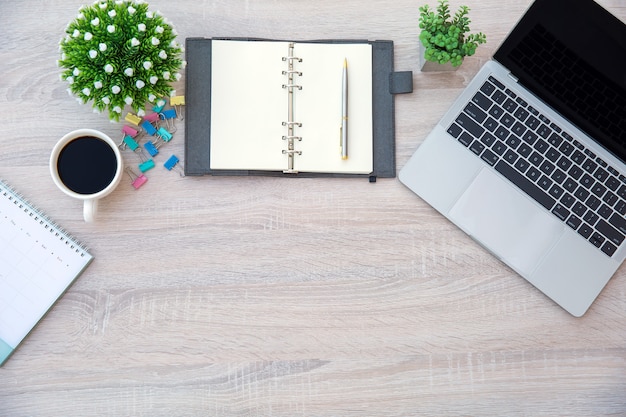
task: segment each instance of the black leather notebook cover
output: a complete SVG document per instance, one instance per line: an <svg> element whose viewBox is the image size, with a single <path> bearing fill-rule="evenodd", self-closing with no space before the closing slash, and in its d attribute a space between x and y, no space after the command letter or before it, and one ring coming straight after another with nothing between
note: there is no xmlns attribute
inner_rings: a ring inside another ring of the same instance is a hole
<svg viewBox="0 0 626 417"><path fill-rule="evenodd" d="M347 174L300 172L296 174L277 171L235 170L212 170L210 166L211 98L211 38L186 38L186 74L185 97L186 102L185 115L185 174L194 176L207 175L257 175L295 177L364 177L374 181L377 177L392 178L396 176L395 157L395 115L394 94L413 92L412 74L410 71L394 72L393 41L362 41L328 40L312 41L324 43L368 43L372 45L373 129L373 172L369 174ZM263 39L240 39L251 41Z"/></svg>

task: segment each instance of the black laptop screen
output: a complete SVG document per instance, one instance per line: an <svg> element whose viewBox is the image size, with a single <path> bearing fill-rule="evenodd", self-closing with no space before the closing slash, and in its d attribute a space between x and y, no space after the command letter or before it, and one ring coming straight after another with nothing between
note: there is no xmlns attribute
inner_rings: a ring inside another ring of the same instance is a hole
<svg viewBox="0 0 626 417"><path fill-rule="evenodd" d="M607 11L591 0L536 0L494 55L495 59L510 70L519 82L592 137L599 141L604 147L626 163L626 25Z"/></svg>

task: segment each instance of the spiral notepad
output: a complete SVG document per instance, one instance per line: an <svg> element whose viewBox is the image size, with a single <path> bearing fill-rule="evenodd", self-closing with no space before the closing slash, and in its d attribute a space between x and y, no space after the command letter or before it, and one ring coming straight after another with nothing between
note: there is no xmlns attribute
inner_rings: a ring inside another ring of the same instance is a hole
<svg viewBox="0 0 626 417"><path fill-rule="evenodd" d="M373 170L373 150L372 47L369 43L342 43L267 41L212 40L211 84L210 167L216 170L249 170L272 171L294 174L301 172L357 174L370 174ZM350 88L350 157L342 161L340 149L340 132L342 117L342 73L345 59L349 64Z"/></svg>
<svg viewBox="0 0 626 417"><path fill-rule="evenodd" d="M0 179L0 366L4 363L17 347L73 282L85 269L94 258L88 250L10 187Z"/></svg>

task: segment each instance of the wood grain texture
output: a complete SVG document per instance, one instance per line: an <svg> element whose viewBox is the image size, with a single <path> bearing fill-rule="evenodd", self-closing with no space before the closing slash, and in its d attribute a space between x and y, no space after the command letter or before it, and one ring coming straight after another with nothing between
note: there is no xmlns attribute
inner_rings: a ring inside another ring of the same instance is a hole
<svg viewBox="0 0 626 417"><path fill-rule="evenodd" d="M81 205L56 189L48 173L48 155L56 140L69 130L90 126L117 137L121 124L113 124L68 96L56 65L60 37L82 0L26 0L19 3L0 2L0 112L2 116L0 175L91 248L96 260L0 371L0 416L509 416L625 416L626 408L626 266L622 266L583 319L573 318L459 231L395 179L380 179L375 185L359 179L183 178L160 167L149 172L149 182L137 192L126 182L102 202L99 222L84 224ZM245 36L299 39L340 38L393 39L396 70L414 70L414 93L396 97L397 167L401 168L457 95L492 54L531 1L491 0L462 2L472 8L473 29L485 32L489 41L455 73L423 74L418 71L418 3L406 0L340 1L153 0L150 4L173 22L181 36ZM183 125L163 153L183 155ZM601 4L625 20L626 4L623 0L600 0ZM134 155L126 155L126 165L135 165ZM184 95L184 79L176 87Z"/></svg>

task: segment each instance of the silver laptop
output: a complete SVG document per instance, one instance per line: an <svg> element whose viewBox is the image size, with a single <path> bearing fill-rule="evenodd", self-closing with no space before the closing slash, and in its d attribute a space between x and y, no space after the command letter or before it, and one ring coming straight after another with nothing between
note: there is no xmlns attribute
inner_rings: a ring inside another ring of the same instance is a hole
<svg viewBox="0 0 626 417"><path fill-rule="evenodd" d="M486 63L399 173L400 181L541 291L574 316L582 316L626 257L626 25L592 0L571 0L565 3L554 0L535 0L490 61Z"/></svg>

